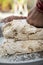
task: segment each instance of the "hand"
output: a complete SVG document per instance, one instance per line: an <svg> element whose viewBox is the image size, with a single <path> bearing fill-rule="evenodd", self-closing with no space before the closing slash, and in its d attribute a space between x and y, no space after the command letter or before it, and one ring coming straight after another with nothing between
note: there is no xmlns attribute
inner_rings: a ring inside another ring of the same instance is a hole
<svg viewBox="0 0 43 65"><path fill-rule="evenodd" d="M1 20L3 21L0 22L8 23L6 22L10 22L14 20L24 19L28 18L24 16L10 16L8 17L7 17Z"/></svg>
<svg viewBox="0 0 43 65"><path fill-rule="evenodd" d="M42 29L43 25L43 13L39 12L36 7L31 11L30 10L30 14L29 12L27 19L27 22L32 25L37 27L41 27Z"/></svg>

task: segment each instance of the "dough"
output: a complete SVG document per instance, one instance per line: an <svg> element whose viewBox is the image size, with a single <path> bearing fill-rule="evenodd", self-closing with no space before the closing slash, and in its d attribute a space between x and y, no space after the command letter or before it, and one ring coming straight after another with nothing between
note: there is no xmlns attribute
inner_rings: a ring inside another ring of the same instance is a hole
<svg viewBox="0 0 43 65"><path fill-rule="evenodd" d="M10 54L21 53L21 54L24 53L30 53L34 52L43 51L43 40L34 40L22 41L14 41L13 39L9 39L11 40L7 39L4 43L3 45L3 49L6 50L7 54L8 54L12 55ZM12 40L12 43L11 41Z"/></svg>
<svg viewBox="0 0 43 65"><path fill-rule="evenodd" d="M2 45L0 45L0 57L3 57L1 56L7 55L7 53L5 49L4 49Z"/></svg>
<svg viewBox="0 0 43 65"><path fill-rule="evenodd" d="M25 21L21 20L14 20L11 22L9 22L5 24L2 28L3 35L5 38L6 39L4 43L0 48L0 55L3 55L1 56L5 55L9 54L9 55L17 53L21 53L21 54L25 53L29 53L36 52L43 51L43 28L41 29L42 28L37 28L33 26L32 26Z"/></svg>
<svg viewBox="0 0 43 65"><path fill-rule="evenodd" d="M33 40L31 39L35 40L33 39L38 40L43 40L43 28L41 29L42 28L37 28L28 24L26 21L18 20L15 21L14 19L12 22L9 22L4 25L2 29L3 33L3 36L6 38L14 38L16 40L22 40L20 41L26 40L30 40L28 39Z"/></svg>

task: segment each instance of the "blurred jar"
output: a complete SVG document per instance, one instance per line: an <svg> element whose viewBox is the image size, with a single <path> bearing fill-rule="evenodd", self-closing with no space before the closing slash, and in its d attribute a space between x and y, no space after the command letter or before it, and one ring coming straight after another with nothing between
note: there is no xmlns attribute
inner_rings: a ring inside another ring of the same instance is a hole
<svg viewBox="0 0 43 65"><path fill-rule="evenodd" d="M14 9L16 14L21 15L25 15L23 16L27 15L27 0L14 0L15 2L15 4Z"/></svg>
<svg viewBox="0 0 43 65"><path fill-rule="evenodd" d="M2 12L12 12L13 6L14 2L13 4L13 0L3 0L2 3Z"/></svg>

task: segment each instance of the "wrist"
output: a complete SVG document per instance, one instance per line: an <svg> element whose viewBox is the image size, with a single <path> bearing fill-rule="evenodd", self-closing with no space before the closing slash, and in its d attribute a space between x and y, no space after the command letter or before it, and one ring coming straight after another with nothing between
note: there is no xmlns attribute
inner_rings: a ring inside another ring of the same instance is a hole
<svg viewBox="0 0 43 65"><path fill-rule="evenodd" d="M38 0L36 6L38 11L43 12L43 0Z"/></svg>

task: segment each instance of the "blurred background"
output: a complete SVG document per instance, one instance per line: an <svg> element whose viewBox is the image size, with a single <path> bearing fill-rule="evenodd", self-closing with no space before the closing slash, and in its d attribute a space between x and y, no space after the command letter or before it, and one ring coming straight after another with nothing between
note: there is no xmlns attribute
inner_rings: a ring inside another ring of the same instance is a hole
<svg viewBox="0 0 43 65"><path fill-rule="evenodd" d="M4 18L11 15L20 16L27 16L27 15L31 8L32 9L35 5L37 0L0 0L0 18Z"/></svg>

